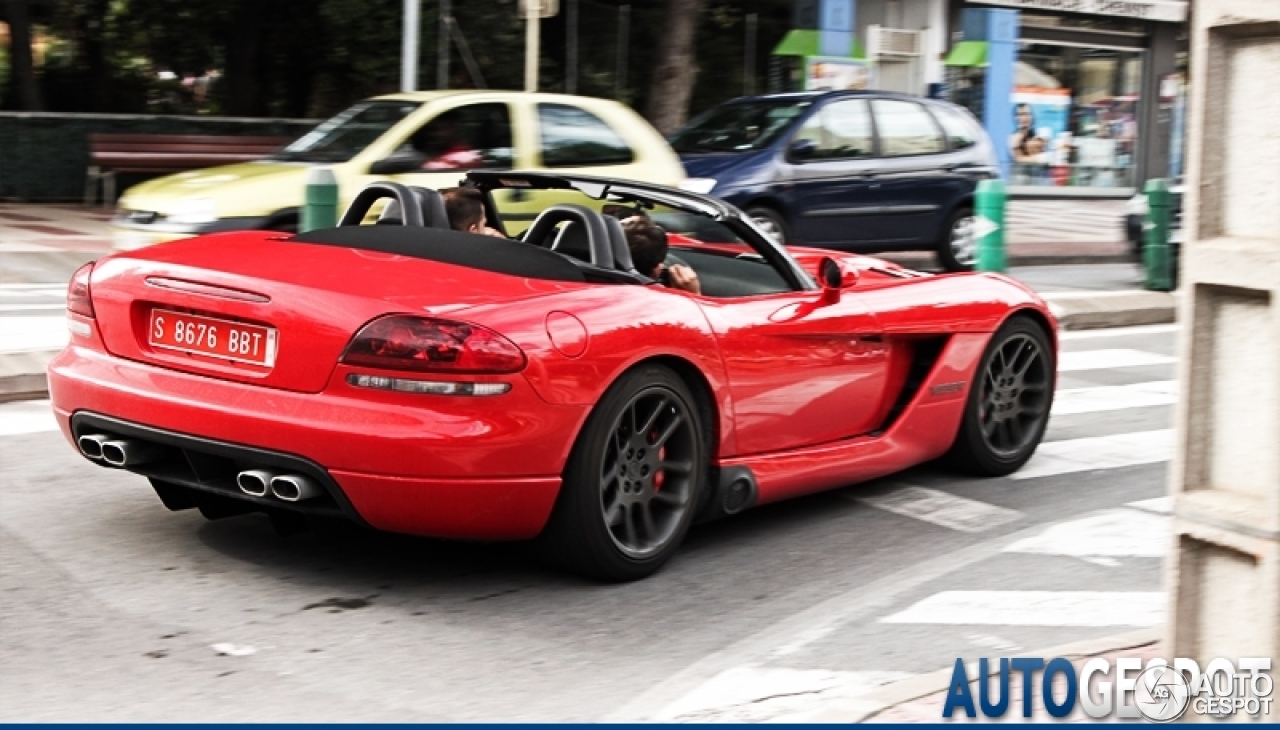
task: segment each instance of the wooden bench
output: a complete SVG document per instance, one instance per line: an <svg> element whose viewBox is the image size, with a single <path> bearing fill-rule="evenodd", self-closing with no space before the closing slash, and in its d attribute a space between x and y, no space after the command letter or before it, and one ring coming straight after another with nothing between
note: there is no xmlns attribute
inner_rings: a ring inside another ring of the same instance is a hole
<svg viewBox="0 0 1280 730"><path fill-rule="evenodd" d="M115 197L115 173L168 173L261 159L292 141L290 137L138 134L90 134L89 166L86 180L85 203L91 205L96 196L98 180L102 180L104 205L113 204Z"/></svg>

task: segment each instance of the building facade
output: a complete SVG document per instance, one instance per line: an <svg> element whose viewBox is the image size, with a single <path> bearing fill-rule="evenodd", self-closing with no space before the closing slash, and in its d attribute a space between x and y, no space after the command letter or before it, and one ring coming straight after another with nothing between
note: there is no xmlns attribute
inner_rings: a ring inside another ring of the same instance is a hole
<svg viewBox="0 0 1280 730"><path fill-rule="evenodd" d="M1008 183L1013 194L1057 196L1120 196L1132 194L1150 177L1176 177L1181 173L1182 123L1185 107L1188 4L1179 0L952 0L949 10L952 44L947 59L947 97L974 110L1001 148Z"/></svg>

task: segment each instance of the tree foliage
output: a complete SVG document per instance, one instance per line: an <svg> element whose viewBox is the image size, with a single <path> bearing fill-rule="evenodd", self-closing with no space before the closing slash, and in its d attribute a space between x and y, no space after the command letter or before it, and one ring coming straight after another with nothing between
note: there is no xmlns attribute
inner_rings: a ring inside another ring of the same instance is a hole
<svg viewBox="0 0 1280 730"><path fill-rule="evenodd" d="M26 11L45 54L28 73L46 109L67 112L178 112L249 116L319 117L331 114L354 100L399 89L402 0L0 0L0 22L8 21L17 6ZM671 87L654 83L655 75L671 69L669 42L673 12L686 11L696 25L695 43L679 63L698 72L678 74L692 89L676 101L678 119L740 94L744 87L745 17L755 12L759 19L754 68L749 70L758 93L767 89L769 51L787 30L792 0L703 0L667 3L654 0L578 0L577 93L619 99L639 109L653 108L651 94L671 95ZM514 0L452 0L453 30L448 48L447 87L522 89L525 27ZM540 89L561 92L566 84L569 0L561 0L561 14L541 21ZM421 0L419 88L436 88L440 34L440 0ZM0 48L0 68L8 67L0 83L0 108L28 108L31 101L14 69L15 48ZM194 97L190 78L217 78L206 97ZM629 6L629 26L621 36L622 6ZM469 49L475 71L464 54Z"/></svg>

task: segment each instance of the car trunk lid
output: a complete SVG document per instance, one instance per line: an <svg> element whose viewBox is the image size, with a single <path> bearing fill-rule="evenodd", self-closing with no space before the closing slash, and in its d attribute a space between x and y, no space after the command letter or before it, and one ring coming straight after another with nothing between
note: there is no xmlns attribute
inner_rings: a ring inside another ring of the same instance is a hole
<svg viewBox="0 0 1280 730"><path fill-rule="evenodd" d="M478 304L495 304L543 295L577 285L573 282L518 278L510 275L396 253L300 242L267 231L212 235L175 242L105 259L95 267L90 288L104 344L113 355L207 376L302 392L318 392L324 388L345 348L360 327L383 314L400 313L447 317Z"/></svg>

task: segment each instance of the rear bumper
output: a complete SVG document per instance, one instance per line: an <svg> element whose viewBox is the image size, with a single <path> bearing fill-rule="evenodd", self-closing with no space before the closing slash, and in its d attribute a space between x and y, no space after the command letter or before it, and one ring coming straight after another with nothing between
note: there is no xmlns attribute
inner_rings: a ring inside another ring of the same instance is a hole
<svg viewBox="0 0 1280 730"><path fill-rule="evenodd" d="M294 393L208 378L117 358L92 349L72 345L57 356L49 366L49 390L59 424L72 445L87 426L110 432L104 418L169 437L175 450L170 481L254 503L256 507L315 512L324 504L268 502L239 493L227 479L226 466L203 483L197 470L183 468L212 444L225 447L216 453L238 468L283 468L289 464L312 465L334 494L328 508L378 529L427 536L473 539L523 539L539 534L558 494L563 464L589 407L546 405L526 385L498 398L507 399L501 408L477 406L472 399L444 396L420 396L396 401L371 395L325 392L318 394ZM131 471L164 480L167 473L151 473L144 464Z"/></svg>

